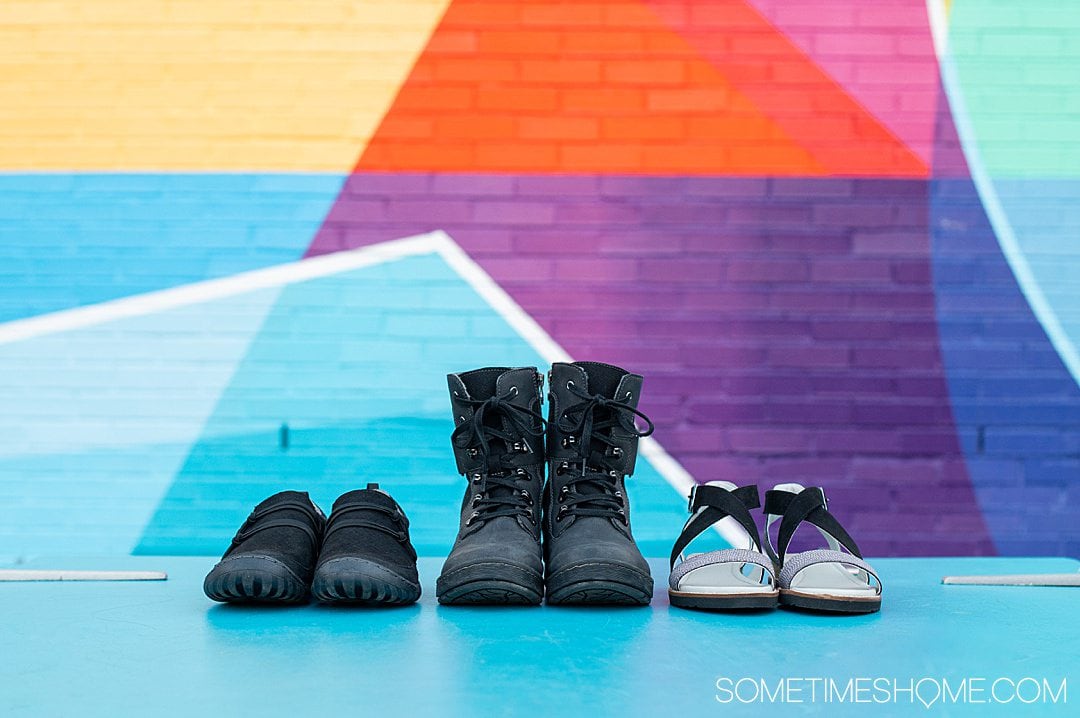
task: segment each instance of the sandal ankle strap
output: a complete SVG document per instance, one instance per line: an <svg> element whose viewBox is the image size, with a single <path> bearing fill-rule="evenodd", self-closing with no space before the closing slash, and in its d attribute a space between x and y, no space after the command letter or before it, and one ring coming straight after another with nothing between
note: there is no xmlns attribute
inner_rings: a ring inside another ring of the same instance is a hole
<svg viewBox="0 0 1080 718"><path fill-rule="evenodd" d="M678 557L691 542L716 522L728 516L734 518L746 531L754 542L754 546L760 548L761 540L757 526L750 513L750 509L760 507L760 499L757 486L751 485L738 488L731 491L720 486L704 485L695 485L691 491L689 499L688 508L691 513L698 513L687 524L673 546L669 564L673 568Z"/></svg>
<svg viewBox="0 0 1080 718"><path fill-rule="evenodd" d="M797 494L781 490L770 490L766 492L764 511L766 515L782 517L775 551L770 540L766 542L765 547L773 561L782 566L791 540L798 526L805 521L817 527L859 559L862 555L856 543L835 517L828 511L826 498L823 489L819 487L809 487Z"/></svg>

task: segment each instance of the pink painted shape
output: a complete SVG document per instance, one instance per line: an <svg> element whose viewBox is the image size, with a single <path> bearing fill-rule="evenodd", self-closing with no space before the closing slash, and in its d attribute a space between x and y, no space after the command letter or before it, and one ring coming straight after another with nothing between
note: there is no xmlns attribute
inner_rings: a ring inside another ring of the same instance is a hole
<svg viewBox="0 0 1080 718"><path fill-rule="evenodd" d="M938 67L924 0L744 0L756 9L926 163L930 165L934 144L934 126L938 93Z"/></svg>

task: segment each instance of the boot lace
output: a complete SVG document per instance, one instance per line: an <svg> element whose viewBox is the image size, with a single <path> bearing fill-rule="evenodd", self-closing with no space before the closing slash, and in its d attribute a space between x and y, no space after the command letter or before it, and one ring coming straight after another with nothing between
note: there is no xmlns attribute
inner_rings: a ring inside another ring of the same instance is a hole
<svg viewBox="0 0 1080 718"><path fill-rule="evenodd" d="M534 497L519 483L529 478L528 472L520 466L520 455L531 452L529 437L534 445L544 439L546 422L540 412L509 402L518 392L517 387L511 387L507 392L481 400L455 395L459 400L473 409L472 417L456 427L451 436L454 446L468 451L470 457L481 457L481 468L471 473L469 477L475 488L472 503L473 512L466 521L466 526L504 516L522 516L533 523ZM502 420L512 428L511 432L504 429Z"/></svg>
<svg viewBox="0 0 1080 718"><path fill-rule="evenodd" d="M624 474L616 464L622 457L622 450L611 435L611 429L618 427L638 438L652 435L655 426L648 416L627 402L588 393L569 381L566 388L582 401L566 407L557 421L557 428L564 434L563 447L576 447L576 458L561 462L556 468L557 475L574 474L560 489L561 508L555 520L559 521L570 516L589 516L616 519L628 524L628 519L623 508L623 497L617 482ZM635 417L642 419L647 425L645 429L639 429L634 421Z"/></svg>

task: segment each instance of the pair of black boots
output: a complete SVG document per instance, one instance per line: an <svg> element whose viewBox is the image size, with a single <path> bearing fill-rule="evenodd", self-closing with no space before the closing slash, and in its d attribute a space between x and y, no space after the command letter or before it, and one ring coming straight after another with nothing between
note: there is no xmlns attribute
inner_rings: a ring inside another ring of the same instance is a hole
<svg viewBox="0 0 1080 718"><path fill-rule="evenodd" d="M213 600L232 603L302 603L311 596L326 603L381 604L406 604L415 602L421 593L416 564L417 557L409 538L409 521L398 503L376 484L368 484L367 488L348 492L337 498L328 519L306 492L286 491L271 496L259 504L241 526L225 554L204 580L204 593Z"/></svg>
<svg viewBox="0 0 1080 718"><path fill-rule="evenodd" d="M548 604L602 604L647 605L652 598L653 584L649 568L632 536L624 479L634 471L639 437L652 433L652 424L637 408L643 378L614 366L593 362L555 363L549 374L548 419L541 412L544 377L534 368L492 367L447 376L456 425L451 439L458 469L469 481L461 509L459 534L436 585L441 604L539 604L546 594ZM641 418L647 427L639 430L634 418Z"/></svg>

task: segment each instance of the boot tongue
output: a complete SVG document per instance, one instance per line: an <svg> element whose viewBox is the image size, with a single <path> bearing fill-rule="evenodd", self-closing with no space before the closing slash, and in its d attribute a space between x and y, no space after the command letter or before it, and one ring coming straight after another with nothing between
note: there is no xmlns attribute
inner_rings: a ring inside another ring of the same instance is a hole
<svg viewBox="0 0 1080 718"><path fill-rule="evenodd" d="M606 398L615 398L622 378L629 373L619 367L595 362L576 362L573 364L585 370L588 383L588 391L593 394L598 394Z"/></svg>
<svg viewBox="0 0 1080 718"><path fill-rule="evenodd" d="M508 369L499 367L492 367L463 373L458 375L464 386L470 398L477 400L483 400L495 394L498 380Z"/></svg>
<svg viewBox="0 0 1080 718"><path fill-rule="evenodd" d="M558 381L553 377L553 391L557 394L560 407L564 410L582 401L581 397L566 386L567 381L586 383L581 388L591 395L598 395L636 408L642 384L642 377L616 366L598 362L575 362L571 364L558 365L559 371ZM594 430L594 440L589 447L581 447L586 451L589 465L605 465L631 475L635 469L637 440L628 434L633 430L627 427L632 420L623 410L610 407L594 407L593 422L607 422L613 419L622 425L622 431L616 431L614 427ZM595 432L601 432L623 451L621 460L600 456L607 451L609 444L595 440Z"/></svg>
<svg viewBox="0 0 1080 718"><path fill-rule="evenodd" d="M536 369L527 367L523 368L490 367L457 374L450 374L448 378L451 394L451 404L456 416L468 416L471 412L471 408L463 399L467 398L476 401L482 401L494 396L504 397L506 401L519 406L531 408L537 392ZM508 396L513 388L518 389L515 396Z"/></svg>
<svg viewBox="0 0 1080 718"><path fill-rule="evenodd" d="M481 401L496 395L505 403L524 408L533 409L537 394L537 373L535 368L488 368L457 375L472 400ZM504 417L500 416L499 412L491 412L484 416L484 424L493 429L509 431ZM507 448L501 440L493 439L491 444L493 451L491 458L506 452ZM535 441L529 437L530 442Z"/></svg>

